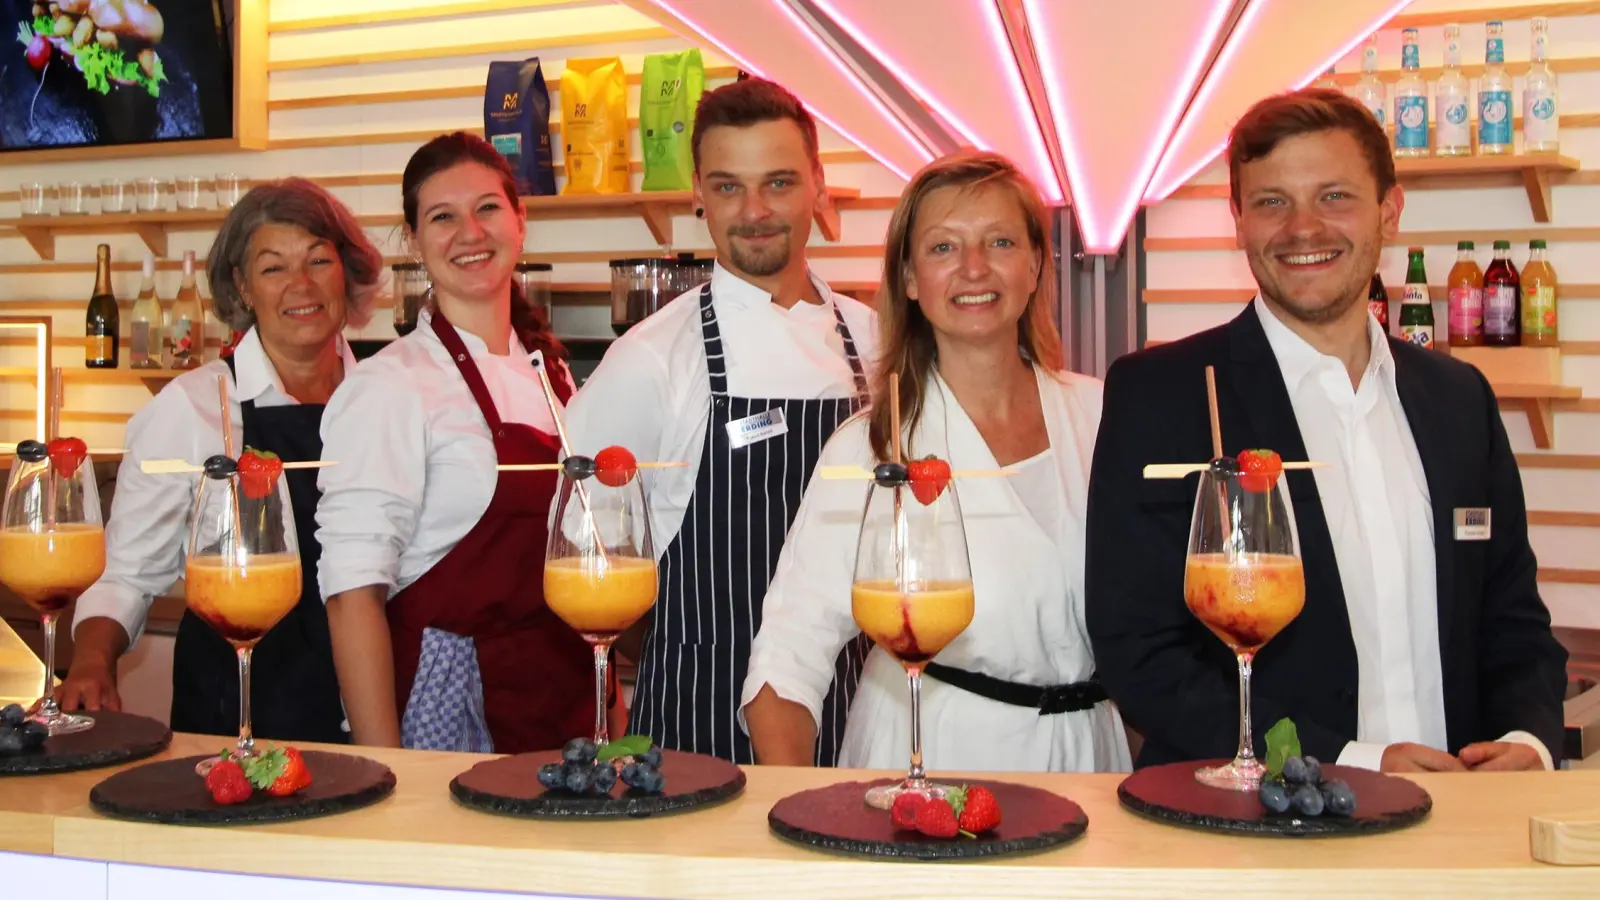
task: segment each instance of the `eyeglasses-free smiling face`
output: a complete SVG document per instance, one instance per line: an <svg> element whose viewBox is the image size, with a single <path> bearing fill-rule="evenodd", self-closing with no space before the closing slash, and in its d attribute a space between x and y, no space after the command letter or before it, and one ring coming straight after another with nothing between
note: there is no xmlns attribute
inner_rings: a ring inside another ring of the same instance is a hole
<svg viewBox="0 0 1600 900"><path fill-rule="evenodd" d="M1000 185L949 186L928 192L912 222L905 294L919 305L941 340L975 344L1003 342L1015 347L1018 339L1018 325L1040 281L1040 249L1031 245L1026 214L1014 192Z"/></svg>
<svg viewBox="0 0 1600 900"><path fill-rule="evenodd" d="M493 300L508 289L523 248L526 229L524 215L514 199L507 196L500 173L470 160L436 173L421 184L417 194L417 225L411 239L438 294L469 302Z"/></svg>
<svg viewBox="0 0 1600 900"><path fill-rule="evenodd" d="M720 259L729 267L746 276L765 279L784 271L802 254L824 191L820 175L814 168L800 127L794 121L779 119L741 127L719 126L708 130L701 138L699 169L695 176L695 200L705 211L706 222Z"/></svg>
<svg viewBox="0 0 1600 900"><path fill-rule="evenodd" d="M268 222L257 227L248 240L243 267L235 273L241 297L255 315L258 332L265 343L282 347L320 347L335 337L343 327L346 316L347 284L343 262L332 242L316 236L298 225Z"/></svg>
<svg viewBox="0 0 1600 900"><path fill-rule="evenodd" d="M1267 156L1239 167L1239 208L1235 210L1236 237L1265 299L1294 318L1313 324L1337 320L1365 297L1384 243L1396 236L1404 197L1398 186L1380 197L1377 182L1356 138L1346 130L1332 129L1285 138Z"/></svg>

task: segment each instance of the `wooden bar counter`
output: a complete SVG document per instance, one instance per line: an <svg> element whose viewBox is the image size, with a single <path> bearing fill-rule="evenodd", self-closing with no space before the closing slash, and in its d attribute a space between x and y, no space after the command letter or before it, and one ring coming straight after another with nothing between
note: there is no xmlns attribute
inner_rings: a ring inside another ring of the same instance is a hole
<svg viewBox="0 0 1600 900"><path fill-rule="evenodd" d="M1116 775L998 776L1037 784L1076 800L1089 814L1089 832L1076 842L1048 853L984 862L950 863L879 862L821 854L783 842L767 831L767 810L784 795L832 782L872 777L863 772L749 767L745 794L727 804L687 815L601 822L545 822L498 817L461 808L449 797L448 782L482 757L465 754L362 749L393 768L399 784L394 796L366 810L298 823L221 829L134 824L101 817L88 806L88 791L113 768L45 777L0 778L0 851L122 864L350 882L585 896L671 898L848 898L1273 897L1600 897L1600 869L1536 863L1529 854L1529 815L1600 810L1600 771L1523 774L1433 775L1415 778L1434 798L1433 814L1419 826L1384 836L1329 839L1273 839L1224 836L1173 828L1140 819L1118 806ZM169 753L181 757L217 750L226 740L178 734Z"/></svg>

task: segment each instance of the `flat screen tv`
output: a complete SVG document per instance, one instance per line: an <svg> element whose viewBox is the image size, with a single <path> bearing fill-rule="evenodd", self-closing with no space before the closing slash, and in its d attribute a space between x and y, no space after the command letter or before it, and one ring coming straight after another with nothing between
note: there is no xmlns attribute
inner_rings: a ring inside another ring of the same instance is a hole
<svg viewBox="0 0 1600 900"><path fill-rule="evenodd" d="M9 151L230 138L233 130L232 0L0 0L0 150Z"/></svg>

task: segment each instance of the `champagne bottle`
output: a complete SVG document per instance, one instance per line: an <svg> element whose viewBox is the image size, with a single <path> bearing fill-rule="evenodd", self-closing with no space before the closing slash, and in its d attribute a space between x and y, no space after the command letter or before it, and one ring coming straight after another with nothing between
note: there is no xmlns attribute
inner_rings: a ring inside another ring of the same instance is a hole
<svg viewBox="0 0 1600 900"><path fill-rule="evenodd" d="M97 246L96 280L94 289L87 308L85 338L86 359L85 366L91 368L116 368L118 364L119 343L119 311L117 301L112 290L110 276L110 247L104 243Z"/></svg>
<svg viewBox="0 0 1600 900"><path fill-rule="evenodd" d="M162 350L162 308L156 293L154 282L155 260L147 253L143 262L141 286L132 310L132 320L130 326L130 369L155 369L161 367L160 357Z"/></svg>
<svg viewBox="0 0 1600 900"><path fill-rule="evenodd" d="M199 367L204 361L205 337L205 319L195 278L195 253L187 250L184 255L182 280L171 311L171 321L172 361L169 368L178 369L190 369Z"/></svg>

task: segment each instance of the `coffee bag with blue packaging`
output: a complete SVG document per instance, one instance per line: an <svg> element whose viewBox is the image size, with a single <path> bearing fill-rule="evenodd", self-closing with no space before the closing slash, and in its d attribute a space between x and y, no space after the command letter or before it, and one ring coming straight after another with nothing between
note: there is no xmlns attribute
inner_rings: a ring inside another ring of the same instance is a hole
<svg viewBox="0 0 1600 900"><path fill-rule="evenodd" d="M484 109L485 137L508 161L516 177L519 193L523 195L556 195L556 190L549 131L551 108L550 96L538 57L519 62L497 61L490 63L485 92Z"/></svg>

